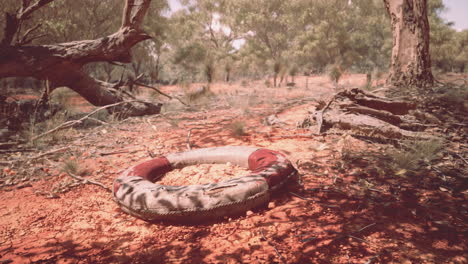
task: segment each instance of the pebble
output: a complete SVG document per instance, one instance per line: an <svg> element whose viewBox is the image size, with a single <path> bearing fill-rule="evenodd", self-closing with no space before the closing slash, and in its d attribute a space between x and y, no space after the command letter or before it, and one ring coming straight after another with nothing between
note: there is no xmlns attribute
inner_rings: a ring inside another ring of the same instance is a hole
<svg viewBox="0 0 468 264"><path fill-rule="evenodd" d="M248 210L246 213L247 216L250 216L254 213L252 211Z"/></svg>
<svg viewBox="0 0 468 264"><path fill-rule="evenodd" d="M269 202L268 204L268 208L271 209L275 208L276 206L274 202Z"/></svg>

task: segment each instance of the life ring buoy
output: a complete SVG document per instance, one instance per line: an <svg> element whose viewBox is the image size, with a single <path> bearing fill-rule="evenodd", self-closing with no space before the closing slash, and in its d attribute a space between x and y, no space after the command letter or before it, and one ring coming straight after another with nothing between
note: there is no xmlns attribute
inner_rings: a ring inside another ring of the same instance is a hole
<svg viewBox="0 0 468 264"><path fill-rule="evenodd" d="M123 211L146 220L182 220L186 219L195 220L214 218L241 213L265 203L270 199L271 192L282 186L298 172L284 155L276 151L259 148L240 146L227 146L223 147L206 148L171 154L144 162L131 167L125 171L113 182L113 196ZM170 170L187 166L208 163L228 163L248 168L251 172L249 175L216 183L199 185L177 186L169 186L153 183Z"/></svg>

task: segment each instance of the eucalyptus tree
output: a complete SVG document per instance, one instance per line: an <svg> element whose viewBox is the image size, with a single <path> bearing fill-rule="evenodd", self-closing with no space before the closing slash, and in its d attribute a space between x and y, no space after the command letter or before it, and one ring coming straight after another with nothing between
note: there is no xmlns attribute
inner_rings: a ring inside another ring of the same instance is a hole
<svg viewBox="0 0 468 264"><path fill-rule="evenodd" d="M391 67L388 79L389 83L396 86L408 86L425 87L433 85L434 81L431 69L431 61L429 47L430 32L429 28L427 0L384 0L386 9L390 17L393 40L391 63Z"/></svg>
<svg viewBox="0 0 468 264"><path fill-rule="evenodd" d="M173 63L181 67L186 72L191 72L194 79L197 72L201 72L209 83L213 82L216 68L224 68L227 80L229 77L236 51L234 43L239 37L235 26L232 22L231 17L227 11L229 7L230 1L220 0L197 0L195 1L184 1L186 8L175 13L170 17L172 30L170 48L173 52Z"/></svg>
<svg viewBox="0 0 468 264"><path fill-rule="evenodd" d="M305 0L300 2L303 7L301 12L296 15L300 21L298 33L295 38L292 56L300 65L316 72L322 72L330 65L343 70L353 68L359 71L369 71L375 68L384 69L388 63L389 51L391 47L389 27L386 25L388 20L385 13L382 1L378 0L345 1L337 0L322 0L312 1Z"/></svg>
<svg viewBox="0 0 468 264"><path fill-rule="evenodd" d="M61 4L64 0L24 0L19 3L13 0L16 12L8 9L4 21L5 25L3 35L0 44L0 78L11 77L32 77L42 80L48 80L52 87L66 86L74 90L94 105L101 106L126 102L111 109L115 111L124 111L129 115L140 115L158 113L161 105L138 100L118 90L112 85L93 78L84 71L83 67L89 64L98 62L131 63L131 48L138 43L151 38L142 28L144 18L151 4L151 0L124 0L123 14L120 18L121 22L119 26L111 26L105 30L114 32L101 37L88 40L72 41L55 44L45 44L53 42L52 39L44 39L36 44L37 35L33 34L38 32L41 24L28 19L41 11L50 8L59 12L64 10L50 4ZM56 27L60 28L56 22L51 24ZM44 22L49 21L48 17L44 17ZM71 3L82 2L78 1L66 1ZM67 35L59 36L58 37L72 37ZM65 21L71 17L64 16ZM94 27L86 30L96 30ZM62 32L58 28L55 32ZM62 26L66 29L66 23Z"/></svg>
<svg viewBox="0 0 468 264"><path fill-rule="evenodd" d="M243 48L256 56L261 60L267 62L273 72L273 76L274 86L277 86L277 78L281 70L285 67L287 60L287 53L292 48L293 40L297 33L297 15L300 10L301 6L297 5L298 1L266 0L259 0L255 1L247 0L236 0L231 2L231 8L237 10L234 21L242 31L246 42Z"/></svg>

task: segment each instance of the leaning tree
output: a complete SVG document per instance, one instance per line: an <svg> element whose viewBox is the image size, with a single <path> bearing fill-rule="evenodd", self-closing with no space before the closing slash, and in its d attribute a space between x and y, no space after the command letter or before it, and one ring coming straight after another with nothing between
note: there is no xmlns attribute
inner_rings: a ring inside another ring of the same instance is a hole
<svg viewBox="0 0 468 264"><path fill-rule="evenodd" d="M429 25L427 11L427 0L384 0L387 11L390 17L393 39L393 43L390 74L388 80L389 83L396 86L409 86L424 87L432 85L434 80L431 70L431 62L429 50Z"/></svg>
<svg viewBox="0 0 468 264"><path fill-rule="evenodd" d="M115 33L101 38L46 45L30 45L32 32L38 27L33 27L20 36L20 30L25 21L30 18L33 13L56 0L22 0L22 6L14 13L5 12L5 20L4 37L0 41L0 78L11 77L32 77L42 80L48 80L51 88L67 86L75 91L95 106L101 106L116 104L111 110L117 112L125 111L127 115L134 116L159 113L161 107L160 104L155 104L135 99L131 94L124 92L117 87L123 83L112 84L95 79L88 75L83 68L86 64L99 62L120 63L131 63L131 49L136 43L152 38L142 30L142 23L152 0L125 0L121 26Z"/></svg>

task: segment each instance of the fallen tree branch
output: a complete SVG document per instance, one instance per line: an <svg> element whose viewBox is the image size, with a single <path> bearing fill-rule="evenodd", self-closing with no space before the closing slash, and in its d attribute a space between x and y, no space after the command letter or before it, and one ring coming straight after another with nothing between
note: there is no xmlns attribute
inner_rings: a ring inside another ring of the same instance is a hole
<svg viewBox="0 0 468 264"><path fill-rule="evenodd" d="M178 97L169 95L152 86L147 85L140 82L136 82L135 80L134 84L139 85L146 88L153 90L166 97L172 100L173 99L175 99L182 103L183 105L188 106L189 106L188 104L184 102L179 98Z"/></svg>

